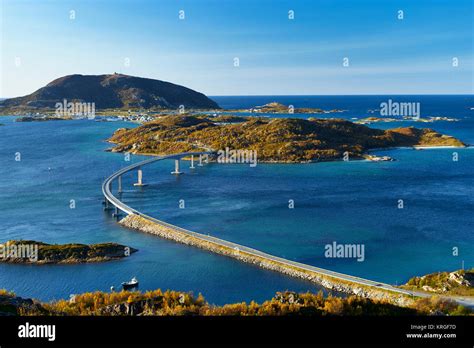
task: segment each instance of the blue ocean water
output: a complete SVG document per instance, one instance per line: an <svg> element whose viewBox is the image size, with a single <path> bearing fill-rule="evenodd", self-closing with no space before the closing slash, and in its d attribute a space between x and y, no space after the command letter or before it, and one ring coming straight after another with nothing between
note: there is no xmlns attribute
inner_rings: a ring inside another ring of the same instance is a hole
<svg viewBox="0 0 474 348"><path fill-rule="evenodd" d="M473 95L384 95L362 96L340 96L217 96L211 97L224 109L230 109L249 108L266 104L272 102L277 102L287 105L292 105L296 108L320 108L324 110L347 110L343 113L327 114L318 114L318 117L366 117L375 115L368 112L370 110L380 109L380 103L386 102L390 99L394 102L401 102L420 103L421 117L434 116L447 116L451 115L460 117L471 116L473 111L469 109L474 107ZM295 115L291 117L307 117L307 115ZM288 115L280 115L283 117L288 117Z"/></svg>
<svg viewBox="0 0 474 348"><path fill-rule="evenodd" d="M132 206L163 220L200 232L217 236L297 261L393 284L404 282L412 276L442 270L459 269L463 260L466 268L474 266L473 232L474 226L474 152L472 148L423 150L397 149L376 152L394 157L398 161L378 163L359 161L306 164L259 164L254 168L244 165L210 164L192 171L183 162L184 176L171 176L172 162L163 161L144 168L144 179L150 185L139 189L132 186L133 174L124 177L123 200ZM200 292L212 303L269 299L277 291L289 289L297 291L319 291L316 285L264 270L200 250L120 227L110 215L102 211L100 186L103 179L118 169L129 164L122 155L105 152L109 145L104 140L118 128L133 126L123 122L64 121L33 123L15 123L13 117L2 117L0 131L0 211L0 240L31 239L54 243L78 242L89 243L112 241L136 247L140 251L125 260L97 264L32 266L0 264L0 288L12 289L19 295L47 300L67 297L73 293L108 289L133 276L139 277L141 289L171 289ZM458 137L466 143L474 144L474 102L471 96L426 96L422 104L422 116L427 116L423 110L434 110L428 115L457 117L460 121L423 124L409 122L370 125L386 128L412 124L432 128ZM375 109L377 100L386 101L386 97L349 97L351 103L340 97L214 97L224 107L248 107L274 101L300 106L347 109L340 117L366 117L362 110ZM333 242L365 244L365 261L324 258L324 244ZM452 247L459 247L459 256L452 256ZM295 200L295 209L288 209L289 199ZM404 209L397 209L398 199L404 200ZM405 96L402 101L418 101L412 96ZM75 199L76 209L70 209L70 199ZM452 161L453 152L458 152L459 161ZM180 209L178 203L183 198L186 209ZM21 153L21 161L15 161L16 152ZM131 161L140 161L142 156L133 156Z"/></svg>

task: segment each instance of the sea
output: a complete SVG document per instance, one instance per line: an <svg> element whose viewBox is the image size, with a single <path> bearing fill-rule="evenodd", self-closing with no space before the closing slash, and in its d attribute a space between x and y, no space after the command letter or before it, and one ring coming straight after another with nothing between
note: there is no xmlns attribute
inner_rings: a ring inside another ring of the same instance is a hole
<svg viewBox="0 0 474 348"><path fill-rule="evenodd" d="M385 155L395 158L392 162L344 161L304 164L258 164L255 168L245 164L209 164L190 170L188 162L182 162L183 176L170 175L174 162L161 161L143 168L145 187L134 187L136 172L124 176L122 200L132 207L157 218L182 227L235 242L295 261L395 285L403 284L411 277L428 273L474 267L474 152L472 147L416 150L406 148L375 151L376 155ZM68 298L71 294L119 289L121 282L137 277L142 291L160 288L202 294L210 303L219 304L254 300L260 302L271 298L279 291L316 292L324 290L318 285L147 234L121 227L111 213L103 210L101 184L106 177L124 166L143 160L144 156L132 156L128 162L125 155L104 151L112 146L107 140L117 128L137 126L129 122L97 122L93 120L34 122L15 122L15 117L6 115L0 119L0 242L15 239L32 240L50 243L88 243L114 242L137 248L138 252L118 261L69 265L25 265L0 263L0 288L11 290L20 296L48 301ZM400 120L395 122L373 123L370 127L386 129L407 126L431 128L458 138L467 144L474 144L474 99L472 95L393 96L211 96L224 109L248 108L276 101L289 106L347 110L343 112L313 115L291 114L294 118L334 117L352 120L378 115L369 111L380 109L381 102L420 102L421 117L438 116L454 118L458 121L439 121L428 123ZM364 260L325 257L326 246L334 243L364 245ZM273 117L289 117L284 114Z"/></svg>

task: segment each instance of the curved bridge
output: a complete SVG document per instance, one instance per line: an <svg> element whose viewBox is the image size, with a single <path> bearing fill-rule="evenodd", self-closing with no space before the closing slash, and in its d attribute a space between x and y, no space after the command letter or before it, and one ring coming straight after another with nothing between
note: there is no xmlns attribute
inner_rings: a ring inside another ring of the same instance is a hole
<svg viewBox="0 0 474 348"><path fill-rule="evenodd" d="M119 183L119 193L121 190L121 177L122 175L135 169L138 169L139 175L139 182L134 185L140 186L144 186L141 181L141 167L151 163L166 159L176 159L176 164L174 174L180 174L179 169L179 159L186 157L193 157L193 164L195 155L200 156L200 165L202 165L202 155L211 155L215 152L209 151L205 152L190 152L163 156L159 156L133 164L121 169L110 176L102 183L102 192L104 196L104 203L107 207L110 202L115 207L117 215L121 211L130 214L134 214L142 216L146 216L145 215L126 205L113 195L112 190L112 184L113 180L118 179Z"/></svg>
<svg viewBox="0 0 474 348"><path fill-rule="evenodd" d="M265 253L261 251L238 244L214 237L195 232L170 224L147 215L140 212L127 205L114 196L112 192L112 183L115 179L119 179L119 191L121 191L121 177L122 175L135 169L139 169L139 181L138 185L141 186L141 167L159 161L167 159L175 159L176 163L175 171L171 174L180 174L179 169L179 161L181 158L199 156L199 161L201 166L202 156L216 153L210 150L205 152L190 152L156 157L133 164L122 169L109 176L102 184L102 190L105 200L104 205L112 204L115 208L115 215L118 216L120 211L130 215L133 214L159 225L176 230L184 234L215 245L233 249L238 252L242 252L256 257L290 267L323 275L340 280L391 292L409 296L424 297L430 297L435 295L418 291L408 291L391 285L341 273L293 261ZM442 296L455 301L465 306L474 307L474 299L470 298L456 296ZM191 163L193 167L193 159Z"/></svg>

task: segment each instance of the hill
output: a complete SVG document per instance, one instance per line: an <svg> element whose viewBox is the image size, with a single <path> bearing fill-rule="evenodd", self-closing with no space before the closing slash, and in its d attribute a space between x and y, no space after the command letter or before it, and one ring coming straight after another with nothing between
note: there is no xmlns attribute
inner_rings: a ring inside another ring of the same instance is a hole
<svg viewBox="0 0 474 348"><path fill-rule="evenodd" d="M453 137L441 134L431 129L420 129L409 127L386 130L374 129L341 119L306 119L250 117L243 122L230 124L217 122L211 117L188 116L165 116L133 129L120 129L108 140L116 145L111 151L163 155L190 151L223 150L227 148L239 150L252 150L257 151L259 162L299 162L341 160L346 151L351 159L363 158L368 150L378 148L424 146L465 146L462 142Z"/></svg>
<svg viewBox="0 0 474 348"><path fill-rule="evenodd" d="M65 98L68 102L95 103L95 109L132 109L141 108L146 109L177 108L183 104L185 108L204 109L219 109L218 105L203 94L182 86L159 80L130 76L118 73L105 75L70 75L59 78L53 81L29 95L0 101L0 110L27 110L54 109L57 102L62 103Z"/></svg>

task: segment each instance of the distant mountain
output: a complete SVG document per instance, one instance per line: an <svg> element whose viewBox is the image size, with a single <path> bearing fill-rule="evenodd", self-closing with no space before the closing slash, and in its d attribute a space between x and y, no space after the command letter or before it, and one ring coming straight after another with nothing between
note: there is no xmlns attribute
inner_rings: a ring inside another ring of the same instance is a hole
<svg viewBox="0 0 474 348"><path fill-rule="evenodd" d="M114 73L106 75L70 75L59 78L29 95L21 97L7 99L0 102L0 108L9 109L34 109L55 108L55 104L65 99L69 102L76 102L95 103L95 109L117 109L142 108L146 109L169 108L177 108L183 104L185 108L210 109L220 108L217 104L203 94L182 86L163 81Z"/></svg>

